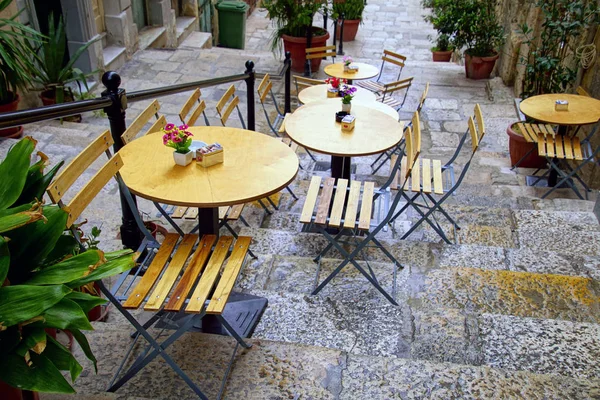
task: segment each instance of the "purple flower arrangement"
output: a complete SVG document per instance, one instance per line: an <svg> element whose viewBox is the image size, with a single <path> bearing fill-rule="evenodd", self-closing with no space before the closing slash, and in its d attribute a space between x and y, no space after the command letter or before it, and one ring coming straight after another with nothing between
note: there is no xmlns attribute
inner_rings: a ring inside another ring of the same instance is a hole
<svg viewBox="0 0 600 400"><path fill-rule="evenodd" d="M351 104L351 102L357 90L357 88L349 85L343 84L339 90L339 94L342 99L342 103L345 104Z"/></svg>
<svg viewBox="0 0 600 400"><path fill-rule="evenodd" d="M189 128L188 125L181 125L178 127L174 124L170 123L160 130L163 132L163 144L168 147L174 148L175 152L179 153L184 154L188 152L192 142L192 133L187 130Z"/></svg>

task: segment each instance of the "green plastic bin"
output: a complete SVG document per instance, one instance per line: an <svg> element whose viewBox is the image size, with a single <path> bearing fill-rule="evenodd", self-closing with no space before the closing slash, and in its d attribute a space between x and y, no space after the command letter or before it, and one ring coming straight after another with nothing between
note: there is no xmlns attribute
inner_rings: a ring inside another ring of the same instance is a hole
<svg viewBox="0 0 600 400"><path fill-rule="evenodd" d="M225 0L217 3L215 7L218 11L219 33L219 45L223 47L242 49L245 49L245 39L246 13L249 7L245 2L230 0Z"/></svg>

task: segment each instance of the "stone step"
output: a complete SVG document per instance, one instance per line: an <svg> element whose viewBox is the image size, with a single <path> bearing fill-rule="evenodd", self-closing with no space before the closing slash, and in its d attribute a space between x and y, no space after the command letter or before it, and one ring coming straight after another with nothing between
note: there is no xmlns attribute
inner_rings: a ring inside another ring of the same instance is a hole
<svg viewBox="0 0 600 400"><path fill-rule="evenodd" d="M180 16L176 18L176 21L177 47L183 43L189 36L193 32L198 29L198 20L196 17L184 16Z"/></svg>
<svg viewBox="0 0 600 400"><path fill-rule="evenodd" d="M123 66L127 60L126 47L120 46L111 45L103 48L104 66L106 71L115 71Z"/></svg>
<svg viewBox="0 0 600 400"><path fill-rule="evenodd" d="M551 375L532 373L529 369L524 371L437 361L417 360L387 356L370 356L333 348L255 338L250 340L252 348L238 351L231 374L225 386L224 399L301 398L336 399L393 398L394 394L403 393L420 398L425 393L442 398L527 398L539 396L550 399L566 399L595 398L599 381L596 374L583 373L572 378L567 367L562 369L569 374L561 375L551 368L546 368ZM168 352L209 398L215 398L235 342L227 337L190 332L185 334L169 348ZM129 330L122 325L95 323L95 331L86 333L98 363L99 375L94 374L90 363L84 363L84 370L75 385L79 398L96 399L115 398L110 395L103 397L105 388L130 343ZM162 360L157 359L145 367L139 374L117 391L118 397L150 399L192 398L193 393ZM584 364L577 365L573 371L582 372L586 366L595 368L589 350L572 359L574 350L561 354L562 359L577 363L584 359ZM446 346L432 334L428 339L441 350ZM380 326L365 326L370 334L381 332ZM445 326L442 318L430 318L429 323ZM541 365L548 360L545 355L531 366ZM74 349L75 356L79 359L85 358L79 349ZM138 355L142 348L138 345L133 352ZM417 320L417 326L424 328L421 320Z"/></svg>

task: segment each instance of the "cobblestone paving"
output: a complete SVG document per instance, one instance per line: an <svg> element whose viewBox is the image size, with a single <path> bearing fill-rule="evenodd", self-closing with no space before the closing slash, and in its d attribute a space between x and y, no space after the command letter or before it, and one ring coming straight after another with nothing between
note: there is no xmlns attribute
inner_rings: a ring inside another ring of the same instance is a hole
<svg viewBox="0 0 600 400"><path fill-rule="evenodd" d="M281 209L267 217L258 206L247 207L244 214L252 227L235 229L254 238L251 249L260 256L248 263L238 283L238 289L269 298L270 304L254 334L253 349L239 353L224 396L230 399L304 399L523 398L578 399L600 398L599 333L600 226L592 213L593 201L577 201L569 191L559 189L551 199L541 200L544 189L525 187L526 170L510 171L506 127L516 119L512 91L497 81L466 81L462 66L429 62L432 28L422 21L419 0L369 0L356 41L344 44L344 50L356 60L378 66L384 47L409 56L403 77L415 76L400 118L408 120L427 81L432 85L423 113L423 154L444 161L451 157L476 103L481 105L486 121L486 135L459 192L448 201L447 210L461 225L459 232L446 225L455 244L445 245L429 227L418 228L406 241L397 240L418 218L413 212L404 215L380 238L405 266L397 272L396 298L401 306L391 306L354 270L346 269L319 296L309 296L318 267L311 259L326 242L317 234L301 234L298 219L311 174L322 174L304 153L298 154L304 167L291 187L302 198L296 202L286 193L276 196ZM257 71L275 74L282 64L269 50L272 27L263 10L256 10L247 22L246 50L198 49L191 42L174 51L150 49L138 52L120 71L125 89L132 91L244 72L245 60L254 60ZM108 323L97 323L89 338L99 361L99 376L87 365L77 384L80 398L191 398L193 393L160 361L155 361L116 394L102 394L126 347L129 330L114 309ZM230 338L189 333L169 351L214 399L232 347ZM105 117L85 114L82 124L53 122L25 127L53 162L72 158L108 125ZM118 248L119 205L116 185L109 184L85 213L90 225L102 226L102 246L107 249ZM373 267L384 287L391 292L394 268L381 253L369 251ZM373 175L370 166L374 157L356 158L356 178L384 182L388 166ZM188 93L160 98L161 112L173 122ZM202 90L211 124L219 124L214 105L229 85ZM333 252L321 265L321 279L340 262ZM128 124L150 101L130 103L127 113ZM261 107L257 104L257 130L268 133ZM150 219L158 219L150 204L140 198L140 206ZM245 84L236 84L245 114ZM95 166L75 185L78 189L99 166ZM468 155L460 153L456 163L460 171ZM4 154L12 141L0 142L0 154ZM281 82L276 84L278 100L282 100ZM390 80L395 72L388 70L383 77ZM323 26L319 16L314 24Z"/></svg>

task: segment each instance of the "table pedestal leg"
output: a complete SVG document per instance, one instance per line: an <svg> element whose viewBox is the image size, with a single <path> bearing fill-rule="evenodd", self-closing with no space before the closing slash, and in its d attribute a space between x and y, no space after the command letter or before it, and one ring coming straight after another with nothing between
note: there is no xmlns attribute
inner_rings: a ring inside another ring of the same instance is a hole
<svg viewBox="0 0 600 400"><path fill-rule="evenodd" d="M350 180L351 174L351 157L331 156L331 176L334 178L341 178L345 179Z"/></svg>
<svg viewBox="0 0 600 400"><path fill-rule="evenodd" d="M199 208L198 210L199 232L198 230L199 236L203 236L205 234L214 234L218 236L219 232L219 215L218 208Z"/></svg>

